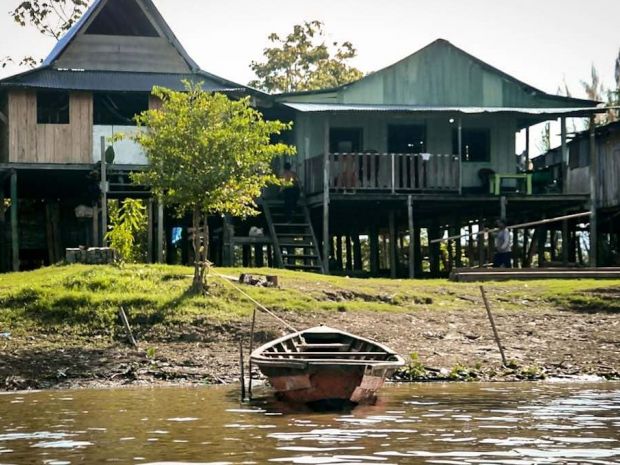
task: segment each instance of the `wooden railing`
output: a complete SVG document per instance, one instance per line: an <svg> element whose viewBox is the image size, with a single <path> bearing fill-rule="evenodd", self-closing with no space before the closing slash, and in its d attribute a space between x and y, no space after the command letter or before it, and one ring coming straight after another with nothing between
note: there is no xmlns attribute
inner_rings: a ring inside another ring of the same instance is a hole
<svg viewBox="0 0 620 465"><path fill-rule="evenodd" d="M329 158L328 176L330 190L352 190L400 192L423 191L458 191L460 184L460 164L458 155L446 154L414 154L392 153L330 153ZM324 156L320 155L305 160L304 190L309 194L320 192L324 189Z"/></svg>

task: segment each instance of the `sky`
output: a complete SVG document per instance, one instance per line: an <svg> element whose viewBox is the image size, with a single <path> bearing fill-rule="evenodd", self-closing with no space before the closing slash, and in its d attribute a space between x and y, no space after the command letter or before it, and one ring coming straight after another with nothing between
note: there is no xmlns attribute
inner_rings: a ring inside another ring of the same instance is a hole
<svg viewBox="0 0 620 465"><path fill-rule="evenodd" d="M596 66L606 86L614 85L614 63L620 48L620 0L355 0L242 0L230 1L198 0L153 0L156 5L190 55L205 70L242 84L254 78L249 66L251 61L261 59L263 49L268 45L267 36L272 32L287 34L294 24L316 19L323 21L330 40L352 42L359 54L352 63L364 72L376 71L401 59L438 38L443 38L501 70L543 91L555 93L564 79L574 96L585 97L579 80L589 78L591 64ZM0 57L45 56L54 45L54 40L43 36L32 28L24 28L15 24L7 13L22 0L0 0ZM0 69L0 78L20 71L15 66Z"/></svg>

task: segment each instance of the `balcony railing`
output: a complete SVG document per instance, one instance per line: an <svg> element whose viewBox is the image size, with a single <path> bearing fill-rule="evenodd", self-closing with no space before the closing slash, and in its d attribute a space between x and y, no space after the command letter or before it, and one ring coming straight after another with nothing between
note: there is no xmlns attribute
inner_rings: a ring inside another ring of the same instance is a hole
<svg viewBox="0 0 620 465"><path fill-rule="evenodd" d="M330 190L374 191L391 192L458 191L460 186L460 163L458 155L446 154L373 153L329 153L328 158L329 162L327 170ZM322 192L324 188L325 165L323 154L305 160L304 188L307 194Z"/></svg>

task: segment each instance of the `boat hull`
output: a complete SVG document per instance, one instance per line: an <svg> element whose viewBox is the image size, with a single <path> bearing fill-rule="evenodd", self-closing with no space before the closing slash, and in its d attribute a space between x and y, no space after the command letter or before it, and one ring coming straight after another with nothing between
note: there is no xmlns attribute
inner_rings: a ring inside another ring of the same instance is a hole
<svg viewBox="0 0 620 465"><path fill-rule="evenodd" d="M261 367L261 371L267 376L271 385L279 398L288 402L299 403L311 403L329 401L339 401L370 405L376 402L376 392L383 386L385 378L391 375L394 370L390 370L361 366L351 366L324 365L320 366L311 366L303 370Z"/></svg>

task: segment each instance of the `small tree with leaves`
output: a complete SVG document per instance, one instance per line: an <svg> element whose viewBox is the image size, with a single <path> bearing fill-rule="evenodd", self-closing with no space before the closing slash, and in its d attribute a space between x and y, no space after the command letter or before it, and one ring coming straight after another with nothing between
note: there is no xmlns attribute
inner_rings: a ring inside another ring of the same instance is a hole
<svg viewBox="0 0 620 465"><path fill-rule="evenodd" d="M205 291L208 266L208 232L207 214L245 216L258 214L255 201L265 186L279 181L271 169L271 160L282 155L294 155L295 148L282 143L272 143L272 138L291 128L291 124L286 124L279 121L265 121L260 112L252 108L248 98L234 101L221 94L204 92L200 86L186 83L186 92L179 92L157 87L152 93L163 101L161 108L144 112L135 119L143 130L132 137L144 148L149 164L148 169L134 175L134 181L151 186L153 194L175 208L178 214L192 213L193 241L195 255L193 288L197 291Z"/></svg>
<svg viewBox="0 0 620 465"><path fill-rule="evenodd" d="M258 78L250 82L250 85L268 92L288 92L319 89L333 87L351 82L359 79L364 75L361 71L347 63L358 54L351 42L346 41L342 43L334 42L327 46L322 22L315 20L293 26L293 32L283 37L273 32L268 38L273 46L265 49L263 53L265 62L251 62L250 67Z"/></svg>

